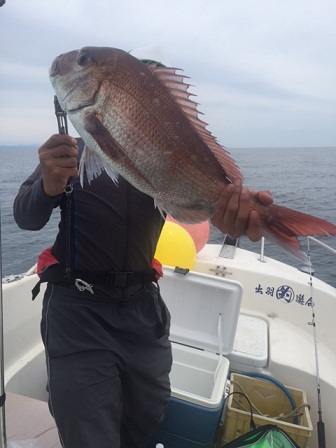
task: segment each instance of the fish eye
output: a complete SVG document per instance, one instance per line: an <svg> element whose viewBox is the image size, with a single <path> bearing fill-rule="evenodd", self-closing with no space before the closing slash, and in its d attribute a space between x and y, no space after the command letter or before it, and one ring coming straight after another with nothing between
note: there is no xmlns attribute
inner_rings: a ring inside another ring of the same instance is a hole
<svg viewBox="0 0 336 448"><path fill-rule="evenodd" d="M88 51L82 51L78 54L77 59L77 61L78 65L83 66L85 65L92 60L92 56L90 52Z"/></svg>

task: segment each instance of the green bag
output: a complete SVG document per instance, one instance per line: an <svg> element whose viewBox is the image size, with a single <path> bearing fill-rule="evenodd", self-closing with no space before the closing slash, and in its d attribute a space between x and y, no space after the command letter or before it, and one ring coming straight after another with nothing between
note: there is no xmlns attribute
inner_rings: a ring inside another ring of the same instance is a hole
<svg viewBox="0 0 336 448"><path fill-rule="evenodd" d="M268 425L264 425L253 430L226 444L223 448L244 448L242 447L251 448L300 448L294 440L281 429L275 425L270 424Z"/></svg>

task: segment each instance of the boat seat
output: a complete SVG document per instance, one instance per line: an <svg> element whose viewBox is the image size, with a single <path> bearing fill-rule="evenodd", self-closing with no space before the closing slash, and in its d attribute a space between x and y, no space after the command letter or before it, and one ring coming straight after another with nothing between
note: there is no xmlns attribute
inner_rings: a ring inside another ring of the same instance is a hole
<svg viewBox="0 0 336 448"><path fill-rule="evenodd" d="M257 369L265 367L268 363L268 326L266 321L258 317L241 314L239 316L233 350L229 355L226 355L230 362L230 368L236 370Z"/></svg>

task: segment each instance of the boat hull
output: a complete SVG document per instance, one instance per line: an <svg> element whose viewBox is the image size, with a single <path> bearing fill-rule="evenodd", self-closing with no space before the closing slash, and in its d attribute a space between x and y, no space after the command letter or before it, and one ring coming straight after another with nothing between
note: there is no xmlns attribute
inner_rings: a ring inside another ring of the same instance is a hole
<svg viewBox="0 0 336 448"><path fill-rule="evenodd" d="M198 255L195 271L206 276L217 277L218 281L231 281L242 285L243 291L239 315L264 322L257 344L258 349L262 345L260 341L267 341L259 359L250 346L246 349L252 351L244 357L231 354L242 349L234 345L232 353L226 355L230 362L230 369L239 373L254 372L272 376L286 385L306 392L313 424L312 434L307 444L307 448L315 448L317 444L317 436L316 423L318 419L316 365L316 358L312 320L312 301L314 301L320 381L320 387L327 446L331 446L336 439L336 428L334 424L334 404L336 400L336 331L333 321L336 309L336 289L314 278L312 289L310 283L310 277L294 268L267 258L262 263L257 254L237 248L233 259L219 257L220 245L207 245ZM30 275L8 284L3 285L5 364L5 377L6 391L36 399L46 401L48 396L46 388L47 381L44 351L40 335L40 320L42 304L43 289L35 301L31 302L31 290L37 282L37 275ZM250 326L239 326L235 337L243 341L250 341Z"/></svg>

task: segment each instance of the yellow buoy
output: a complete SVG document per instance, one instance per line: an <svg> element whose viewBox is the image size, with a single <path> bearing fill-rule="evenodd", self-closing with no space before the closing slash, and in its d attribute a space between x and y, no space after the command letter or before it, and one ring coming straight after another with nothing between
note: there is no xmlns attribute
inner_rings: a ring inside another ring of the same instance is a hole
<svg viewBox="0 0 336 448"><path fill-rule="evenodd" d="M178 224L167 220L164 225L159 239L154 257L164 265L175 267L186 268L190 270L194 268L196 259L196 247L192 238L188 232Z"/></svg>
<svg viewBox="0 0 336 448"><path fill-rule="evenodd" d="M209 221L205 221L197 224L187 224L181 223L176 220L169 215L168 215L166 219L168 221L174 222L178 224L188 232L192 238L196 247L196 251L197 253L201 251L208 241L210 233L210 226Z"/></svg>

